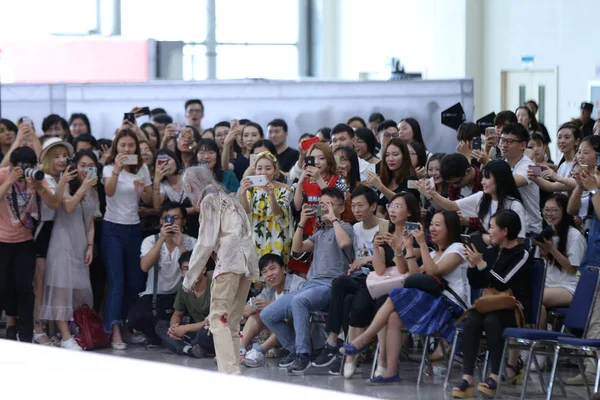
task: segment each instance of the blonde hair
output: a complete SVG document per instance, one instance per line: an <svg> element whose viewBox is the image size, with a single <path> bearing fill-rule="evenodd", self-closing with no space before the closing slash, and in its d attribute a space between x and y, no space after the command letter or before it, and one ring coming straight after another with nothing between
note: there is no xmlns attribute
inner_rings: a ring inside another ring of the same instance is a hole
<svg viewBox="0 0 600 400"><path fill-rule="evenodd" d="M58 150L64 150L69 158L69 151L67 147L61 144L59 144L49 149L39 167L44 173L48 174L52 171L53 167L53 161L55 154Z"/></svg>

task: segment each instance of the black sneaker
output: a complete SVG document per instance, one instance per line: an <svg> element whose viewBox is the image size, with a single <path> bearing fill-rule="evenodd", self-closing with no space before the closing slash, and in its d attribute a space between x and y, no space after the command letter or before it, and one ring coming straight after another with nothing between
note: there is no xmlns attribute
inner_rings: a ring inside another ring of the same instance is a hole
<svg viewBox="0 0 600 400"><path fill-rule="evenodd" d="M279 362L278 366L282 368L287 368L291 366L294 362L296 358L296 354L294 353L290 353Z"/></svg>
<svg viewBox="0 0 600 400"><path fill-rule="evenodd" d="M311 359L310 354L302 353L297 355L292 365L288 369L288 373L302 373L311 367Z"/></svg>
<svg viewBox="0 0 600 400"><path fill-rule="evenodd" d="M341 375L342 361L342 357L341 353L338 353L335 359L328 372L331 375L337 376Z"/></svg>
<svg viewBox="0 0 600 400"><path fill-rule="evenodd" d="M327 367L331 365L335 360L338 354L340 354L337 347L333 347L326 343L325 346L317 358L312 364L312 366L320 368Z"/></svg>

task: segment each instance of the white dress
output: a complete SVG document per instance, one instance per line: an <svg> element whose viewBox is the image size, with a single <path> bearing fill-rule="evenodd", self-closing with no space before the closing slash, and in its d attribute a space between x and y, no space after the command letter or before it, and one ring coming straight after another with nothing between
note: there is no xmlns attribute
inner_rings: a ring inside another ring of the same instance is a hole
<svg viewBox="0 0 600 400"><path fill-rule="evenodd" d="M95 189L89 189L85 196L72 213L67 213L62 205L57 209L52 233L47 254L46 264L44 298L40 314L40 320L48 320L67 321L72 317L74 309L84 304L93 307L93 298L89 273L89 268L84 262L87 245L87 234L90 223L93 223L94 214L98 203L98 195Z"/></svg>

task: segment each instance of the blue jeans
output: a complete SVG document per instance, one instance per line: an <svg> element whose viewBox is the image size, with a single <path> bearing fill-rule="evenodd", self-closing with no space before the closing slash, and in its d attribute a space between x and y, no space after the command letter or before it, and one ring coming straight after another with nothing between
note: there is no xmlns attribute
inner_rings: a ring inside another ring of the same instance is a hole
<svg viewBox="0 0 600 400"><path fill-rule="evenodd" d="M105 333L111 333L113 325L117 324L121 325L136 301L139 293L143 291L145 283L144 276L140 263L141 234L139 224L133 225L123 225L104 221L102 235L102 251L107 273L107 277L109 289L105 307L103 322Z"/></svg>
<svg viewBox="0 0 600 400"><path fill-rule="evenodd" d="M172 338L167 334L170 326L170 321L162 320L156 324L155 331L170 351L176 354L182 355L184 348L188 345L194 346L198 345L207 351L208 354L215 354L215 350L214 346L213 337L208 329L202 328L196 332L190 332L181 340L177 340Z"/></svg>
<svg viewBox="0 0 600 400"><path fill-rule="evenodd" d="M261 311L260 317L263 322L277 337L282 346L292 353L298 353L311 354L312 350L311 341L311 332L310 313L327 311L332 296L331 283L330 281L309 280L302 289L292 293L287 294L281 297ZM293 319L294 329L285 320Z"/></svg>

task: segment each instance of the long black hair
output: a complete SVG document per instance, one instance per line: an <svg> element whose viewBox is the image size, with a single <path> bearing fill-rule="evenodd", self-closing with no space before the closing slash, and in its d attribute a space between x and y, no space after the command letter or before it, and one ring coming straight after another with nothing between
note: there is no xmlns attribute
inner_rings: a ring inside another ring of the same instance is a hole
<svg viewBox="0 0 600 400"><path fill-rule="evenodd" d="M424 142L420 125L418 121L416 119L412 118L405 118L399 121L402 122L406 122L407 124L411 126L413 133L413 138L412 140L420 142L425 148L425 150L427 150L427 146Z"/></svg>
<svg viewBox="0 0 600 400"><path fill-rule="evenodd" d="M90 149L83 149L74 154L73 160L73 165L77 165L83 157L89 157L94 163L97 169L99 164L98 160L94 152ZM69 184L69 192L72 197L81 186L81 181L77 178L70 181ZM100 179L100 175L99 176Z"/></svg>
<svg viewBox="0 0 600 400"><path fill-rule="evenodd" d="M166 155L173 159L175 161L176 165L176 174L181 175L183 171L183 165L181 161L177 156L175 152L174 152L168 148L164 147L159 150L156 154L155 161L155 163L158 156L159 155ZM163 178L163 180L167 180L166 174Z"/></svg>
<svg viewBox="0 0 600 400"><path fill-rule="evenodd" d="M421 223L420 204L418 199L411 193L406 191L402 191L391 198L388 204L390 204L398 198L403 198L406 204L407 210L410 214L407 219L408 222L414 222ZM395 224L390 224L390 233L395 233ZM388 217L389 219L389 212Z"/></svg>
<svg viewBox="0 0 600 400"><path fill-rule="evenodd" d="M494 177L496 184L496 193L498 204L497 212L504 209L504 202L507 200L517 200L522 203L522 199L517 187L509 164L501 160L496 160L487 164L482 171L482 175L486 178ZM483 221L490 210L492 199L491 195L484 193L479 205L478 217Z"/></svg>
<svg viewBox="0 0 600 400"><path fill-rule="evenodd" d="M573 216L567 212L568 198L565 194L560 193L551 195L545 202L544 207L550 200L554 200L562 212L562 218L558 225L554 227L559 238L557 250L561 253L566 255L569 228L571 227L576 228ZM562 269L560 265L556 262L556 266L560 269ZM553 258L549 253L548 257L553 260ZM544 226L548 225L544 219Z"/></svg>
<svg viewBox="0 0 600 400"><path fill-rule="evenodd" d="M221 165L221 152L217 144L214 140L210 139L201 139L197 144L194 159L197 163L197 155L199 151L212 151L216 152L216 162L213 171L215 178L218 182L223 183L223 171Z"/></svg>
<svg viewBox="0 0 600 400"><path fill-rule="evenodd" d="M350 164L350 169L346 180L351 193L361 181L360 174L360 170L358 158L357 153L351 147L347 146L341 146L334 151L334 155L339 151L344 152L345 156Z"/></svg>

